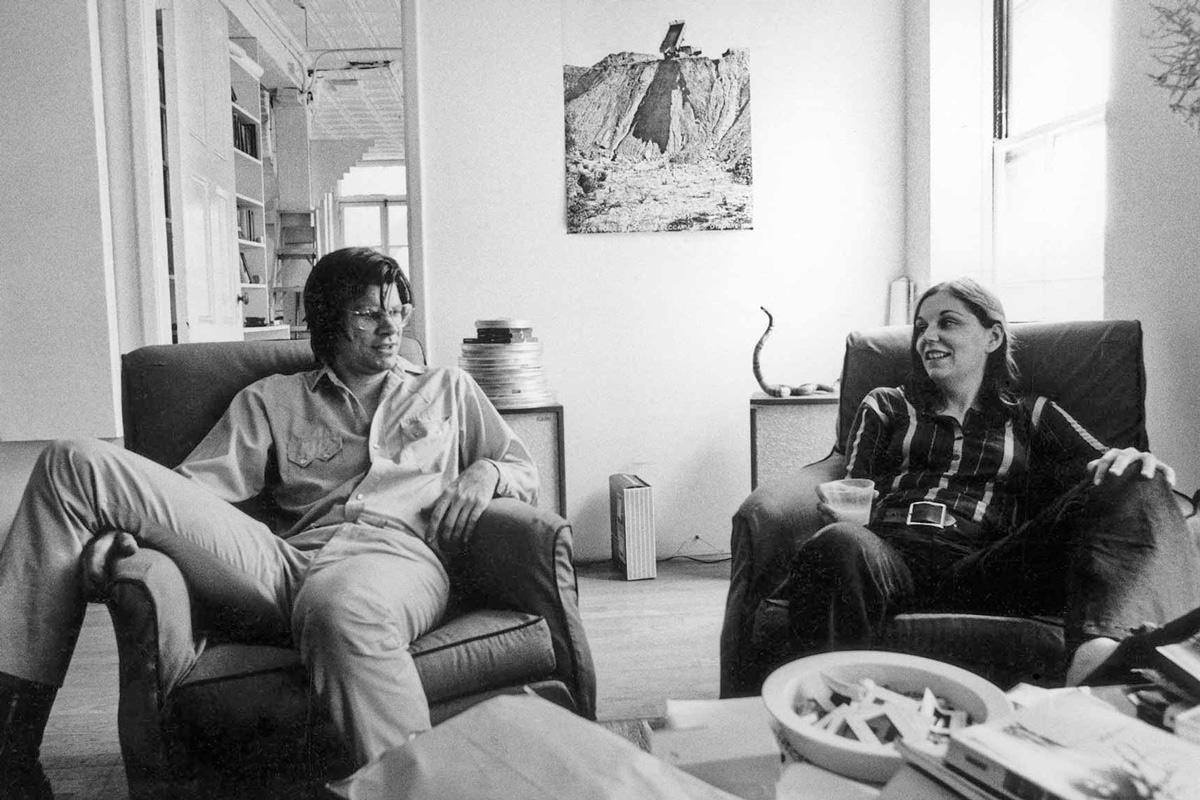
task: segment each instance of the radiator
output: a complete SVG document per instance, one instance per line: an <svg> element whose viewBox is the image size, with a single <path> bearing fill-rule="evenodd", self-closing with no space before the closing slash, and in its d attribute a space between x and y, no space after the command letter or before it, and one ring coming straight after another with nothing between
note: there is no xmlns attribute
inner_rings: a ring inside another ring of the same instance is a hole
<svg viewBox="0 0 1200 800"><path fill-rule="evenodd" d="M618 473L610 476L610 515L612 538L611 544L613 565L629 580L656 578L656 549L651 487L638 476L626 473Z"/></svg>

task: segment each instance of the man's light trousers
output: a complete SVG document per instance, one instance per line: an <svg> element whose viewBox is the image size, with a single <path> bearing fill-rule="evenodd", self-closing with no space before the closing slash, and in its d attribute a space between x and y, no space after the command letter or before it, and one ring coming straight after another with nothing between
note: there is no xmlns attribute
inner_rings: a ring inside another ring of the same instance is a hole
<svg viewBox="0 0 1200 800"><path fill-rule="evenodd" d="M0 672L45 684L62 685L86 608L78 566L82 548L91 537L109 530L128 531L145 547L165 552L177 562L195 598L253 627L278 630L290 636L308 670L317 697L363 763L430 726L428 705L407 645L436 624L445 610L449 590L447 572L427 544L411 534L350 523L305 531L292 544L199 485L143 457L97 440L51 443L37 461L11 527L0 546Z"/></svg>

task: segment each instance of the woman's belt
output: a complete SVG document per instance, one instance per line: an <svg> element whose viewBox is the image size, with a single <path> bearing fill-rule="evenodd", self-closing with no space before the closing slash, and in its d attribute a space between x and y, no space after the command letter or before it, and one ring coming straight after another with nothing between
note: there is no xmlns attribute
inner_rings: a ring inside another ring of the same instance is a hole
<svg viewBox="0 0 1200 800"><path fill-rule="evenodd" d="M976 538L982 527L979 523L956 517L944 503L928 501L917 501L904 508L883 508L872 521L878 524L899 525L913 527L924 527L939 530L953 530L959 535L972 539Z"/></svg>
<svg viewBox="0 0 1200 800"><path fill-rule="evenodd" d="M917 501L912 503L906 508L886 508L881 510L875 521L886 524L894 524L924 526L942 529L955 527L958 521L944 503L925 501Z"/></svg>

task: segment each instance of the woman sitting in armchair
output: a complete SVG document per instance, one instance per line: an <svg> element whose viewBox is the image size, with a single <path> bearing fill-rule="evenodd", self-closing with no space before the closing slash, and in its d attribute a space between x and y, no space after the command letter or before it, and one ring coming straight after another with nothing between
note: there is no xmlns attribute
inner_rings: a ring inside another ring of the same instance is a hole
<svg viewBox="0 0 1200 800"><path fill-rule="evenodd" d="M827 525L797 550L781 595L788 600L792 642L802 653L872 646L888 617L904 611L947 611L1005 615L1064 614L1067 654L1092 638L1121 639L1146 622L1160 623L1200 605L1200 554L1172 495L1174 471L1147 451L1106 448L1051 399L1015 396L1016 370L1011 354L1013 343L1002 307L995 296L969 278L933 285L917 302L911 344L912 373L904 386L871 390L859 406L847 440L847 477L873 479L878 498L867 527L840 519L831 505L818 505ZM1070 488L1042 505L1048 475L1069 479Z"/></svg>

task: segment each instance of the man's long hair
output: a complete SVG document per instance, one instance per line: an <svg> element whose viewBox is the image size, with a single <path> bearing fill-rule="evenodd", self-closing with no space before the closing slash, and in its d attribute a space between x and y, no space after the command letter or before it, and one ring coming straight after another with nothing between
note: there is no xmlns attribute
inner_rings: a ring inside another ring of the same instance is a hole
<svg viewBox="0 0 1200 800"><path fill-rule="evenodd" d="M1016 344L1010 330L1002 304L996 295L968 276L933 285L923 293L917 302L913 312L914 322L924 301L936 293L945 292L962 302L986 329L998 323L1002 331L1002 342L986 359L980 398L983 408L999 410L1011 415L1017 411L1020 401L1018 390L1019 373L1013 357L1013 350ZM923 410L932 410L941 398L940 390L929 377L917 349L918 333L914 323L910 347L911 371L908 383L908 393L915 405Z"/></svg>
<svg viewBox="0 0 1200 800"><path fill-rule="evenodd" d="M317 360L324 364L332 364L340 342L347 337L346 312L352 302L358 299L369 287L379 287L381 305L389 285L395 285L399 299L405 304L412 304L412 291L411 284L396 260L371 248L361 247L349 247L330 252L317 261L305 284L304 305L312 352Z"/></svg>

